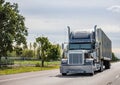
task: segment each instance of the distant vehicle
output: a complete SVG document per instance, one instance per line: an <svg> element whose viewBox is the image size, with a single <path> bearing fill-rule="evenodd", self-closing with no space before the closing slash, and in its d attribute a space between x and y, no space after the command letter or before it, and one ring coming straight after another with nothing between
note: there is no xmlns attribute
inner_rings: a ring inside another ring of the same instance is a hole
<svg viewBox="0 0 120 85"><path fill-rule="evenodd" d="M97 28L97 24L96 26L95 24L94 31L76 31L70 32L70 27L68 27L68 43L66 47L68 48L64 49L63 48L63 57L61 61L60 72L63 75L67 75L67 73L89 73L93 75L94 75L95 70L96 71L100 71L100 72L104 70L104 66L106 70L107 69L110 69L110 61L112 57L111 46L111 41L106 35L100 28ZM63 47L64 48L64 44Z"/></svg>

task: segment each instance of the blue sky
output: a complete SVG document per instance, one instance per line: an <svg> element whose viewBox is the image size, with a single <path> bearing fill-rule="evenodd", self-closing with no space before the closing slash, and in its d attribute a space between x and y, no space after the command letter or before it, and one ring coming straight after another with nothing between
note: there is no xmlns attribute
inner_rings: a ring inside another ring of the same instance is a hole
<svg viewBox="0 0 120 85"><path fill-rule="evenodd" d="M26 19L25 22L27 28L28 26L29 30L29 35L27 38L28 42L34 42L36 37L44 35L44 36L48 36L51 42L57 43L61 43L67 41L67 28L65 28L69 25L71 28L71 30L80 29L78 30L85 29L93 29L94 25L96 25L97 24L107 35L112 41L113 52L119 57L120 57L120 15L120 0L5 0L13 3L18 3L20 12Z"/></svg>

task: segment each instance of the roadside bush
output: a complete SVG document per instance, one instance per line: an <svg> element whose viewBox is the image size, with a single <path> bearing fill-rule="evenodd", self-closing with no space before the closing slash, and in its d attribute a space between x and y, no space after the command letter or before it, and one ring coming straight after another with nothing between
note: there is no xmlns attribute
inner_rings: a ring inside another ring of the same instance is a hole
<svg viewBox="0 0 120 85"><path fill-rule="evenodd" d="M35 66L36 67L40 67L40 63L36 63Z"/></svg>
<svg viewBox="0 0 120 85"><path fill-rule="evenodd" d="M118 61L120 60L114 55L116 54L112 53L112 60L113 62Z"/></svg>
<svg viewBox="0 0 120 85"><path fill-rule="evenodd" d="M13 65L14 64L14 60L7 58L7 60L4 56L3 58L2 56L0 64L3 65Z"/></svg>

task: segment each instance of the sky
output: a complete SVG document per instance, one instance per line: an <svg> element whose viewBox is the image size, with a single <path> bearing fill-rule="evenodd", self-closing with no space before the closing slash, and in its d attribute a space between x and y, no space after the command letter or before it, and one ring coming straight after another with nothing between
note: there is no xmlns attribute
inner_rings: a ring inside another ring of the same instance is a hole
<svg viewBox="0 0 120 85"><path fill-rule="evenodd" d="M34 42L36 37L43 36L44 36L48 37L51 42L56 43L60 43L67 42L67 26L70 26L71 30L73 30L80 29L78 30L87 29L93 29L94 27L94 25L98 25L98 28L101 28L107 35L111 40L112 42L112 50L115 54L117 56L120 58L120 0L5 0L13 3L18 3L19 8L20 12L25 18L25 24L28 29L29 34L27 38L27 41L30 42Z"/></svg>

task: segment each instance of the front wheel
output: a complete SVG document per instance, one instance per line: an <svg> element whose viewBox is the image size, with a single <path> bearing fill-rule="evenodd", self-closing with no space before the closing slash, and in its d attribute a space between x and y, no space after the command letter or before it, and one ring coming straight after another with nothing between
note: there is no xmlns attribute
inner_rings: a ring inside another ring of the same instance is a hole
<svg viewBox="0 0 120 85"><path fill-rule="evenodd" d="M92 73L88 73L92 76L94 75L94 70Z"/></svg>
<svg viewBox="0 0 120 85"><path fill-rule="evenodd" d="M68 74L66 73L62 73L63 76L66 76Z"/></svg>

